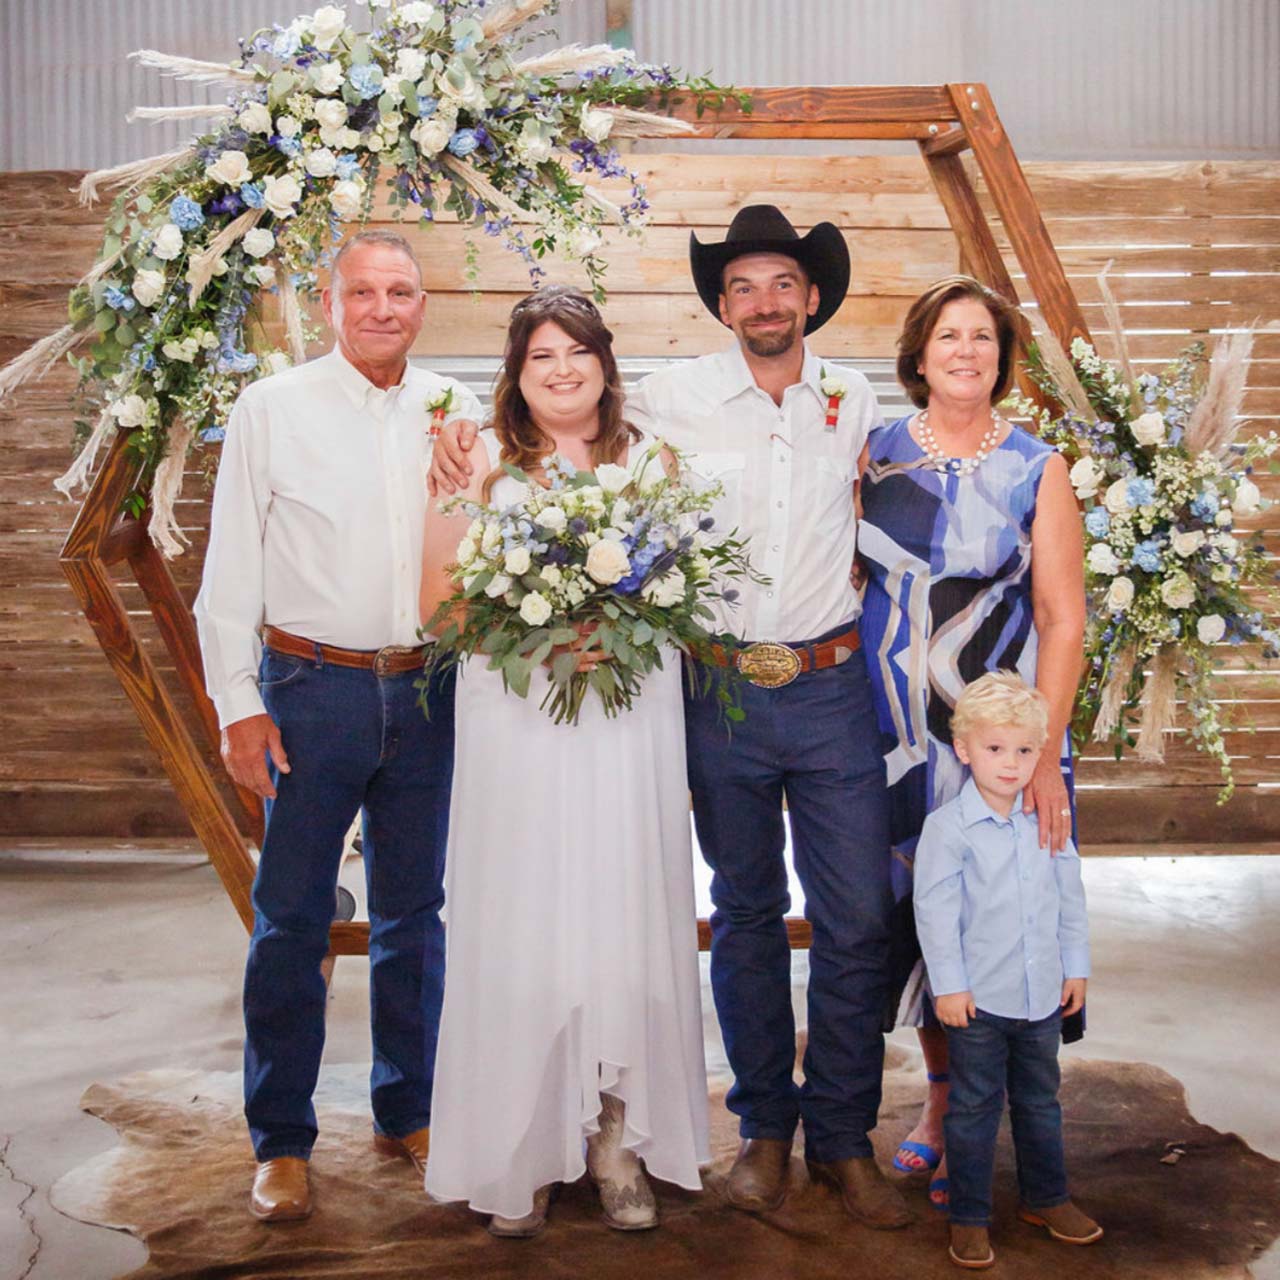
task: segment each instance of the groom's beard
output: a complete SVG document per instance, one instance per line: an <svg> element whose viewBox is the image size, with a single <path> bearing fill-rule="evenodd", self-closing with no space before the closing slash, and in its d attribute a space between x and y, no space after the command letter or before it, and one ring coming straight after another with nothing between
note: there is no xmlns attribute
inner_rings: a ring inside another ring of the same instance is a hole
<svg viewBox="0 0 1280 1280"><path fill-rule="evenodd" d="M796 316L785 313L776 313L771 315L754 317L752 321L743 323L742 340L752 354L761 357L771 357L780 355L788 351L795 342L798 320ZM763 331L759 331L755 326L761 323L780 321L790 321L786 328Z"/></svg>

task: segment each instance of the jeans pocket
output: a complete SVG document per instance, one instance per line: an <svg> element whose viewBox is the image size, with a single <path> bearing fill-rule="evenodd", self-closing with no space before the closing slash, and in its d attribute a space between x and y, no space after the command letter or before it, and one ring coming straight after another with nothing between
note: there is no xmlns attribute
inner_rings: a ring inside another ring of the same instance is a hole
<svg viewBox="0 0 1280 1280"><path fill-rule="evenodd" d="M302 658L281 654L265 648L260 666L259 679L259 690L273 689L278 688L293 681L302 674L307 665Z"/></svg>

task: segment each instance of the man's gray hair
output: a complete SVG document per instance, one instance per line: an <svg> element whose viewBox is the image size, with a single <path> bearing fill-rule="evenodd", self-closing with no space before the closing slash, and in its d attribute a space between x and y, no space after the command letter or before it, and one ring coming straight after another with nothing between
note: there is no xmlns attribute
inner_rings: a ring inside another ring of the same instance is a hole
<svg viewBox="0 0 1280 1280"><path fill-rule="evenodd" d="M343 240L332 261L332 278L336 279L340 270L340 265L345 257L358 246L366 244L379 245L390 248L405 255L414 266L420 287L422 283L422 272L412 245L402 234L389 229L374 228L362 230Z"/></svg>

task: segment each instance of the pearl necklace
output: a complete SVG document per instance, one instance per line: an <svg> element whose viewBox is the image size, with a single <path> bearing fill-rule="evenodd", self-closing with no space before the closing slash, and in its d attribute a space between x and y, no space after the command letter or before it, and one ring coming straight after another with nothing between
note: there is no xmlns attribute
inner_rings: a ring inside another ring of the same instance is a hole
<svg viewBox="0 0 1280 1280"><path fill-rule="evenodd" d="M931 469L948 472L960 476L971 475L994 449L1002 424L995 406L991 410L991 427L982 438L973 457L965 458L951 457L941 449L928 423L928 410L923 410L917 419L921 446L928 459Z"/></svg>

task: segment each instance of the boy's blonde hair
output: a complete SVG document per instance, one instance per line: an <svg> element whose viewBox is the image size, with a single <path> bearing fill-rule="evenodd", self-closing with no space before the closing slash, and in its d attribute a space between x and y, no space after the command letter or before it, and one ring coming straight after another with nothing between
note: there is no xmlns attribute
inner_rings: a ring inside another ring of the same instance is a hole
<svg viewBox="0 0 1280 1280"><path fill-rule="evenodd" d="M1043 746L1048 736L1048 708L1045 696L1012 671L1002 670L987 673L967 685L957 700L951 721L952 737L965 737L978 728L1011 725L1031 730L1036 737L1038 746Z"/></svg>

